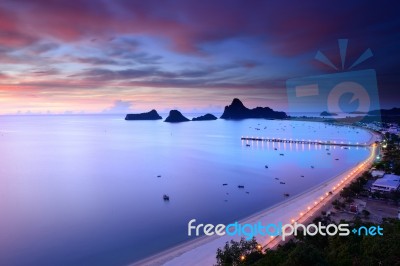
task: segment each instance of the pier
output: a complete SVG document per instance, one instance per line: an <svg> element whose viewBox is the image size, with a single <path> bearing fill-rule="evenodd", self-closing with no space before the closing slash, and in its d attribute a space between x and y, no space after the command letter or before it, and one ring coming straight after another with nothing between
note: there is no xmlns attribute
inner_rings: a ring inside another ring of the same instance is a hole
<svg viewBox="0 0 400 266"><path fill-rule="evenodd" d="M307 140L301 139L303 140L295 139L288 139L261 137L241 137L241 140L250 141L274 142L281 143L288 143L316 145L329 145L333 146L352 147L367 147L372 146L367 143L357 143L359 142L354 143L348 142L348 143L340 141L333 141L311 140Z"/></svg>

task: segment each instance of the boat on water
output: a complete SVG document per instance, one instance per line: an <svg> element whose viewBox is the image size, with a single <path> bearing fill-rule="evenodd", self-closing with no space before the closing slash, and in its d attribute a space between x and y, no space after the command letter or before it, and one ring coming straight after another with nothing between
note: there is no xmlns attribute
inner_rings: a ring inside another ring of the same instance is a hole
<svg viewBox="0 0 400 266"><path fill-rule="evenodd" d="M168 195L164 194L163 197L164 202L165 201L169 201L170 199L170 197Z"/></svg>

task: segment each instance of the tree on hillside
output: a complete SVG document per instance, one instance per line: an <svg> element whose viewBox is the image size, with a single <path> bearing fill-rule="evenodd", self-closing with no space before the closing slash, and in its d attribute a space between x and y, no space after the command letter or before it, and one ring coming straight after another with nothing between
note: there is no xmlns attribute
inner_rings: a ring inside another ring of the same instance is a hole
<svg viewBox="0 0 400 266"><path fill-rule="evenodd" d="M243 238L239 241L235 241L231 240L232 241L226 243L223 249L218 248L216 257L217 261L217 266L244 265L249 265L260 259L263 255L262 254L262 245L258 244L254 237L251 240L247 241Z"/></svg>
<svg viewBox="0 0 400 266"><path fill-rule="evenodd" d="M250 265L259 266L283 266L300 265L315 266L330 265L334 266L345 265L387 265L400 266L400 221L396 219L385 219L383 223L380 225L383 229L383 235L358 235L350 233L348 236L341 236L337 235L331 236L324 236L318 235L305 237L301 235L280 246L273 250L267 250L261 259ZM368 222L364 222L359 219L351 221L341 221L341 223L349 223L352 228L358 228L362 226L370 227L376 224ZM228 266L233 264L224 264Z"/></svg>

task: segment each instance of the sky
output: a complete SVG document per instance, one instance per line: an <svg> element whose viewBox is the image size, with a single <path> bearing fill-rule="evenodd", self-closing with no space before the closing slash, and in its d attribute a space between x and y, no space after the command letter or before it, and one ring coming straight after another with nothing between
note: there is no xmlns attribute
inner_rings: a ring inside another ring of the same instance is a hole
<svg viewBox="0 0 400 266"><path fill-rule="evenodd" d="M286 93L286 80L294 78L345 72L367 49L371 49L373 56L351 70L376 69L381 108L399 107L400 95L398 86L400 81L400 5L395 1L301 1L177 0L156 1L102 0L95 1L83 0L1 0L0 5L0 114L124 113L149 111L154 108L162 112L172 109L177 109L187 112L219 112L236 97L242 100L248 107L267 106L277 110L290 111L290 101ZM337 39L348 39L348 46L343 70ZM315 55L320 50L338 69L333 68L316 60Z"/></svg>

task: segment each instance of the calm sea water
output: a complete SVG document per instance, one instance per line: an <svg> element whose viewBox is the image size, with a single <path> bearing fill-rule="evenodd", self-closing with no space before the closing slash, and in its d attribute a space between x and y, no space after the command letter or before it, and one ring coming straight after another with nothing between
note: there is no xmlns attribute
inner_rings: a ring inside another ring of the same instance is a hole
<svg viewBox="0 0 400 266"><path fill-rule="evenodd" d="M358 142L369 141L370 133L357 129L331 126L320 123L257 120L229 121L224 120L171 124L160 121L124 121L122 116L2 116L0 123L0 265L124 265L187 240L187 222L194 218L203 223L229 223L284 200L283 193L294 195L333 177L366 158L369 152L366 148L341 149L304 145L250 143L250 147L240 140L241 136L254 136L315 139ZM170 202L163 202L163 194L170 195ZM244 185L245 189L239 189L237 185ZM282 179L287 185L278 184Z"/></svg>

